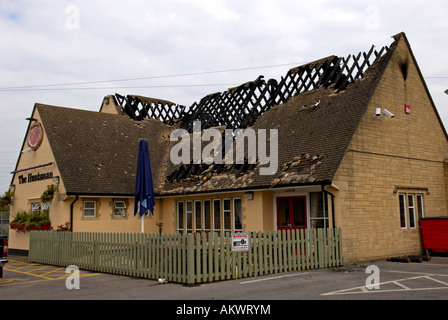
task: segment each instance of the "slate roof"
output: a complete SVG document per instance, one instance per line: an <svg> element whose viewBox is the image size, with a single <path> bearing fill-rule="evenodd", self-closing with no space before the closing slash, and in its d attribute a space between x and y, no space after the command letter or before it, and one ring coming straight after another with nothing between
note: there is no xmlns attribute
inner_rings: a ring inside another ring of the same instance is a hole
<svg viewBox="0 0 448 320"><path fill-rule="evenodd" d="M147 138L153 167L153 178L155 187L160 186L165 176L164 167L159 164L166 162L166 140L169 140L170 128L157 120L149 119L139 122L134 121L126 116L117 115L67 108L36 104L36 108L40 115L45 132L50 144L65 187L68 194L85 194L130 195L134 194L139 138Z"/></svg>
<svg viewBox="0 0 448 320"><path fill-rule="evenodd" d="M274 106L257 118L251 127L256 131L260 129L278 129L278 169L275 175L260 175L258 165L247 168L240 173L235 171L235 167L223 166L220 172L212 171L213 167L202 166L195 175L187 179L167 179L184 167L173 165L170 160L170 151L174 143L169 140L170 133L176 128L154 119L134 120L125 114L115 115L39 104L35 106L40 115L45 132L47 136L68 195L121 195L132 196L134 192L139 138L148 138L156 196L236 190L263 189L310 184L330 184L356 128L367 107L386 66L393 54L399 35L386 53L364 72L362 77L351 82L341 91L333 85L319 87L296 95L284 103ZM329 59L325 58L314 62L318 64Z"/></svg>

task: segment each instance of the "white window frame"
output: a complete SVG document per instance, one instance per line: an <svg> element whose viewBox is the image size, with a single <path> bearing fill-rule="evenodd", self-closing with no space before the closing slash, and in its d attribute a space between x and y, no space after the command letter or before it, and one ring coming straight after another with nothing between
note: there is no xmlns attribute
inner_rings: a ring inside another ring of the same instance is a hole
<svg viewBox="0 0 448 320"><path fill-rule="evenodd" d="M125 217L126 215L126 209L127 209L125 201L114 201L114 205L113 216L116 217Z"/></svg>
<svg viewBox="0 0 448 320"><path fill-rule="evenodd" d="M398 195L399 213L400 228L404 230L405 229L407 229L407 194L405 193L399 193ZM404 226L401 226L401 219L402 211L401 213L402 208L400 202L400 197L403 197L403 201L404 217Z"/></svg>
<svg viewBox="0 0 448 320"><path fill-rule="evenodd" d="M411 193L408 193L407 195L408 203L408 207L407 209L409 217L409 227L410 229L414 229L416 228L416 224L415 205L415 194ZM412 204L411 206L411 201L409 201L412 197ZM413 226L412 224L413 221Z"/></svg>
<svg viewBox="0 0 448 320"><path fill-rule="evenodd" d="M187 233L189 232L193 232L194 228L194 214L193 216L194 210L193 205L193 201L185 201L185 208L184 206L185 214L185 229ZM191 228L189 228L189 220L192 220L191 221ZM190 205L190 210L188 210L188 206ZM189 214L191 218L189 219Z"/></svg>
<svg viewBox="0 0 448 320"><path fill-rule="evenodd" d="M420 218L424 218L424 197L422 193L416 195L417 201L417 216L420 220ZM420 206L418 206L419 200L420 198ZM421 211L421 216L419 215L419 211Z"/></svg>
<svg viewBox="0 0 448 320"><path fill-rule="evenodd" d="M400 226L402 230L409 229L417 229L419 226L419 220L424 217L424 194L420 193L416 193L408 192L410 193L403 192L398 193L398 197ZM404 215L404 226L401 226L402 218L401 219L402 208L400 204L400 198L403 197ZM418 215L421 211L421 217Z"/></svg>
<svg viewBox="0 0 448 320"><path fill-rule="evenodd" d="M87 218L92 218L96 217L96 201L84 201L83 212L83 216ZM87 208L85 204L92 203L93 203L93 208ZM87 212L87 210L93 210L93 214L86 214Z"/></svg>

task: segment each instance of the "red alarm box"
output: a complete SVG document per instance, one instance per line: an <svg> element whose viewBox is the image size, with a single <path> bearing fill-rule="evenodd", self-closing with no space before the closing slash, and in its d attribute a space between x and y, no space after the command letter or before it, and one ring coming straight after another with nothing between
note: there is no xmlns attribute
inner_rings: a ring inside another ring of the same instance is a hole
<svg viewBox="0 0 448 320"><path fill-rule="evenodd" d="M411 112L411 106L406 104L405 105L404 110L406 114L410 114Z"/></svg>

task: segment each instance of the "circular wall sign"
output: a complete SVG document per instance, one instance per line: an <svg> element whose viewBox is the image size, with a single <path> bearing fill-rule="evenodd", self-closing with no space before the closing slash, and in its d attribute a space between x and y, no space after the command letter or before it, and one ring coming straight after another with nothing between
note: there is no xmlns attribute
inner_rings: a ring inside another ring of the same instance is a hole
<svg viewBox="0 0 448 320"><path fill-rule="evenodd" d="M42 141L43 133L41 125L38 123L36 123L31 126L27 139L28 146L33 150L36 150L40 145Z"/></svg>

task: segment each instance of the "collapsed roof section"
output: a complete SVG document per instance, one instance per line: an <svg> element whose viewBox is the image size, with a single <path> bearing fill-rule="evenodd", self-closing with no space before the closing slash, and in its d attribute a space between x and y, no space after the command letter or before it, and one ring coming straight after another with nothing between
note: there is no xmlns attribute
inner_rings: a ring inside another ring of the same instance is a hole
<svg viewBox="0 0 448 320"><path fill-rule="evenodd" d="M191 133L193 129L193 121L200 121L203 129L218 126L223 126L229 129L242 129L252 126L258 117L274 106L284 103L293 97L305 92L321 87L327 88L331 86L339 92L344 90L357 79L362 78L365 71L388 51L389 47L382 47L378 52L373 45L370 50L346 57L330 56L289 70L285 76L279 81L274 79L264 80L264 76L259 76L256 80L245 83L237 87L205 96L198 102L194 102L189 108L169 101L133 95L122 96L116 93L115 97L122 112L135 120L142 120L146 118L152 118L157 119L168 125L174 126L185 129Z"/></svg>

